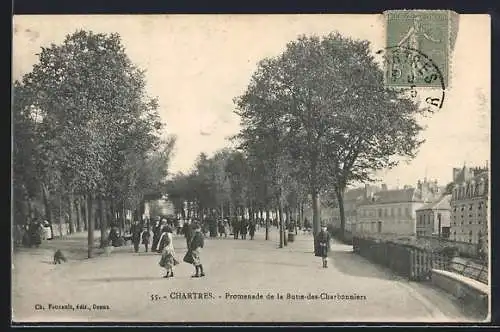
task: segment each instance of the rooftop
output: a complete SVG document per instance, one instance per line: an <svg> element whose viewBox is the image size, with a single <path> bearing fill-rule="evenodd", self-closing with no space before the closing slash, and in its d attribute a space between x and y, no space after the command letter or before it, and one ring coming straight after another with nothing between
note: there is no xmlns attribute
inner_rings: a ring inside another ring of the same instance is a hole
<svg viewBox="0 0 500 332"><path fill-rule="evenodd" d="M391 203L421 201L418 189L412 188L407 188L405 189L395 189L383 191L378 192L373 195L373 199L368 198L362 203L367 205L370 204L386 204Z"/></svg>
<svg viewBox="0 0 500 332"><path fill-rule="evenodd" d="M450 204L451 196L452 195L449 194L441 196L437 201L432 202L425 205L416 211L427 210L439 210L450 209Z"/></svg>

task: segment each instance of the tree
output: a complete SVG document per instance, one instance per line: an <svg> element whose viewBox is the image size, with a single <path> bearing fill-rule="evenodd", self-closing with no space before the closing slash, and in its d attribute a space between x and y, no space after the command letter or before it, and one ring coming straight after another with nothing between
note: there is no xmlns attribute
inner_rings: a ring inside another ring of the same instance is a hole
<svg viewBox="0 0 500 332"><path fill-rule="evenodd" d="M419 112L417 106L403 96L384 87L382 72L370 54L369 43L365 41L355 41L337 34L331 34L323 38L302 36L297 40L288 43L285 52L277 57L261 61L245 93L235 100L243 129L240 136L245 142L245 146L255 145L257 140L263 146L274 140L278 141L280 153L288 156L293 166L288 172L302 185L307 187L313 203L313 223L315 234L319 231L320 214L319 207L319 195L330 183L334 185L340 209L343 214L343 193L347 184L353 181L368 181L371 171L396 165L397 161L391 156L400 155L411 158L421 142L416 138L421 128L414 118ZM270 128L278 129L271 133ZM342 215L342 228L345 223Z"/></svg>

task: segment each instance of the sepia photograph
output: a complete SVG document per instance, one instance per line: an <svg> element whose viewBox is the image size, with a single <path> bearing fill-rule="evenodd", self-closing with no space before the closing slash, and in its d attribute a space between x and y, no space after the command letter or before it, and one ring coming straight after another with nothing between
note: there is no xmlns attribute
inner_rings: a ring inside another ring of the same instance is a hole
<svg viewBox="0 0 500 332"><path fill-rule="evenodd" d="M489 322L491 310L490 153L491 49L490 16L441 10L389 10L378 14L202 15L14 15L12 31L11 278L11 323L222 323L470 323Z"/></svg>

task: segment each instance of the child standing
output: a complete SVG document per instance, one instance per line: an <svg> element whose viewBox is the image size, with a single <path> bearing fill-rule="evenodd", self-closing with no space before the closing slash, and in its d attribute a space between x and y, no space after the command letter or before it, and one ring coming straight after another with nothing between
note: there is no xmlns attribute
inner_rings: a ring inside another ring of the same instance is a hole
<svg viewBox="0 0 500 332"><path fill-rule="evenodd" d="M323 264L323 268L327 268L327 261L328 253L330 249L330 236L328 232L327 233L327 228L325 224L322 224L320 233L318 233L318 240L320 255L322 258Z"/></svg>

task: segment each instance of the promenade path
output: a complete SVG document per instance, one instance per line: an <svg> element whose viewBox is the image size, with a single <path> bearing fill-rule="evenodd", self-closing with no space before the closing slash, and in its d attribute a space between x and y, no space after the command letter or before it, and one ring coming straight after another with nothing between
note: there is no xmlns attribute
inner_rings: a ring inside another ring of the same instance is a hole
<svg viewBox="0 0 500 332"><path fill-rule="evenodd" d="M294 242L281 249L277 248L278 234L274 228L266 242L263 230L258 231L254 240L215 239L207 238L201 257L207 275L203 278L191 278L195 268L183 262L175 268L175 278L165 279L160 277L165 273L158 265L159 253L134 253L131 246L117 248L108 256L102 255L86 260L86 236L79 234L65 240L48 241L38 249L22 249L13 255L12 311L14 322L95 322L99 321L144 322L459 322L474 321L474 317L467 316L451 296L426 284L409 282L353 253L351 246L333 242L328 269L322 269L321 259L312 254L312 235L299 233ZM61 265L50 264L54 248L59 246L69 251L70 261ZM174 241L178 259L182 260L187 247L184 238L178 235ZM226 293L234 295L261 294L264 299L245 299L227 298ZM57 305L70 304L74 309L49 310L49 304ZM205 299L189 299L187 293L205 293ZM342 299L342 295L353 295L358 299ZM78 309L76 305L86 305L86 309ZM294 295L295 299L287 298L287 294ZM94 310L93 305L104 306ZM268 295L273 295L275 299L267 299ZM46 310L36 310L42 306Z"/></svg>

